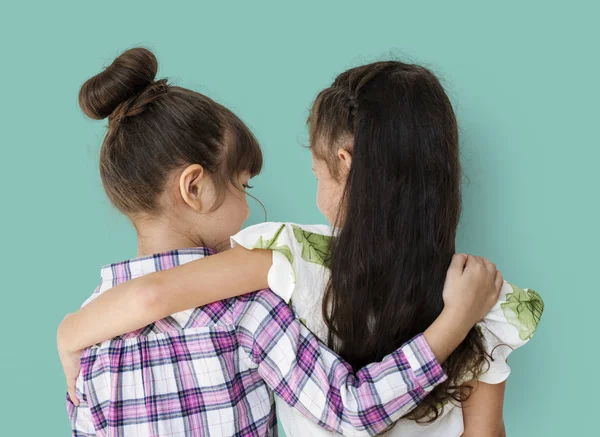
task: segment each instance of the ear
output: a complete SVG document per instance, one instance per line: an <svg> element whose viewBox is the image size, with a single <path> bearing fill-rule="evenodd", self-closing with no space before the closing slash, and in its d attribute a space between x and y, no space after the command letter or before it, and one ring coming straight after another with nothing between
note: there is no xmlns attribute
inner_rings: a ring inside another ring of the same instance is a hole
<svg viewBox="0 0 600 437"><path fill-rule="evenodd" d="M352 154L347 149L343 148L339 148L337 152L337 156L346 172L349 172L352 162Z"/></svg>
<svg viewBox="0 0 600 437"><path fill-rule="evenodd" d="M180 194L185 203L189 205L193 209L197 211L202 211L202 195L207 183L207 175L202 166L198 164L193 164L184 169L179 179Z"/></svg>

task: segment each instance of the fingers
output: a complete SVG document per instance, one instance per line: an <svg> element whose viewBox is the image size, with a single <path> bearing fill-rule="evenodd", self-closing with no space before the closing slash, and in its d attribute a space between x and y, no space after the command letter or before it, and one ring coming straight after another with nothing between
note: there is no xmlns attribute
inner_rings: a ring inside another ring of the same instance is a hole
<svg viewBox="0 0 600 437"><path fill-rule="evenodd" d="M496 272L495 283L497 293L499 293L504 283L504 281L502 273L499 271Z"/></svg>
<svg viewBox="0 0 600 437"><path fill-rule="evenodd" d="M461 275L463 271L467 262L468 256L465 254L455 254L452 258L448 271L448 274L452 273Z"/></svg>
<svg viewBox="0 0 600 437"><path fill-rule="evenodd" d="M487 270L481 258L482 257L475 256L468 254L467 255L467 260L465 266L465 273L467 270L471 273L480 272L484 273Z"/></svg>
<svg viewBox="0 0 600 437"><path fill-rule="evenodd" d="M484 265L489 273L495 276L497 269L496 265L487 259L482 257L477 257L481 259L480 260Z"/></svg>
<svg viewBox="0 0 600 437"><path fill-rule="evenodd" d="M79 400L76 394L76 379L67 379L67 390L69 397L71 401L75 406L79 406Z"/></svg>
<svg viewBox="0 0 600 437"><path fill-rule="evenodd" d="M449 272L454 272L461 273L465 270L480 269L485 269L481 272L486 272L495 278L495 282L498 292L503 283L501 272L499 277L496 265L487 259L483 257L466 254L457 254L453 256L449 270Z"/></svg>
<svg viewBox="0 0 600 437"><path fill-rule="evenodd" d="M479 256L467 255L468 259L465 268L484 268L487 272L495 277L497 269L496 265L490 261L483 257Z"/></svg>

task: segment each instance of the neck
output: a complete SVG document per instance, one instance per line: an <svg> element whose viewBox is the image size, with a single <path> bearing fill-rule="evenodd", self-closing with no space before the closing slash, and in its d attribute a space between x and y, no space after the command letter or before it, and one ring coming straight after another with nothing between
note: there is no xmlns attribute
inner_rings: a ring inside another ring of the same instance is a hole
<svg viewBox="0 0 600 437"><path fill-rule="evenodd" d="M145 220L141 222L134 223L138 236L138 252L137 256L141 257L173 250L202 246L202 242L196 241L190 236L178 229L171 223L159 220Z"/></svg>

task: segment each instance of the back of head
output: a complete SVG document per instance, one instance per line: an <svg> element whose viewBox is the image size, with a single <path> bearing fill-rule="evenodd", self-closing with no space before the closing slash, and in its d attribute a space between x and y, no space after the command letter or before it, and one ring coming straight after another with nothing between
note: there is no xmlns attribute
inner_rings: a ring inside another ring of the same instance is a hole
<svg viewBox="0 0 600 437"><path fill-rule="evenodd" d="M324 317L330 329L329 343L357 369L375 360L379 360L428 327L443 309L442 293L446 272L455 249L455 238L460 212L460 171L457 124L451 104L437 78L428 70L420 66L391 61L374 63L349 70L339 75L331 86L320 93L315 102L309 121L311 133L311 149L316 157L326 161L333 176L339 176L337 150L345 144L353 143L352 160L338 221L341 230L333 245L330 263L332 274L323 305ZM476 331L472 331L467 340L445 364L450 379L437 388L409 417L416 419L435 418L440 404L460 394L450 387L468 370L477 370L483 363L482 343Z"/></svg>
<svg viewBox="0 0 600 437"><path fill-rule="evenodd" d="M105 190L112 203L124 214L133 215L140 213L159 214L161 207L159 199L171 172L186 165L199 164L215 178L215 185L222 196L228 182L246 170L253 176L261 172L262 156L260 148L252 133L238 117L226 108L200 93L168 84L166 79L156 80L158 63L153 53L144 48L133 48L122 53L107 68L84 83L79 94L80 107L87 116L94 119L109 118L108 130L102 146L100 157L100 173Z"/></svg>

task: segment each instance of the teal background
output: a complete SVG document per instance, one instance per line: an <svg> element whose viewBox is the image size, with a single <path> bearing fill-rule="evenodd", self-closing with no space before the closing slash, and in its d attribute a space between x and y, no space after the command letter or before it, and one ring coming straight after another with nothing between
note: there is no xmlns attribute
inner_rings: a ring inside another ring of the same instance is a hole
<svg viewBox="0 0 600 437"><path fill-rule="evenodd" d="M299 2L40 2L3 2L0 14L0 146L0 187L2 199L1 304L4 329L0 366L0 436L70 434L64 406L64 382L55 350L55 328L65 313L75 310L97 284L100 265L134 256L137 244L133 229L107 202L98 176L97 158L106 123L86 120L76 104L79 86L126 48L142 44L156 51L161 74L177 84L203 92L234 110L252 127L264 149L266 164L253 192L266 204L270 219L310 223L324 221L314 203L316 183L311 174L305 120L312 99L343 70L361 63L392 57L423 63L440 75L455 105L461 129L463 162L465 170L464 211L459 240L459 250L485 255L497 263L508 280L541 291L547 307L535 340L511 357L513 372L508 384L504 415L510 437L590 435L597 418L598 299L599 145L597 133L600 100L598 6L592 2L503 1L397 2L304 1ZM262 220L262 210L253 206L252 223Z"/></svg>

